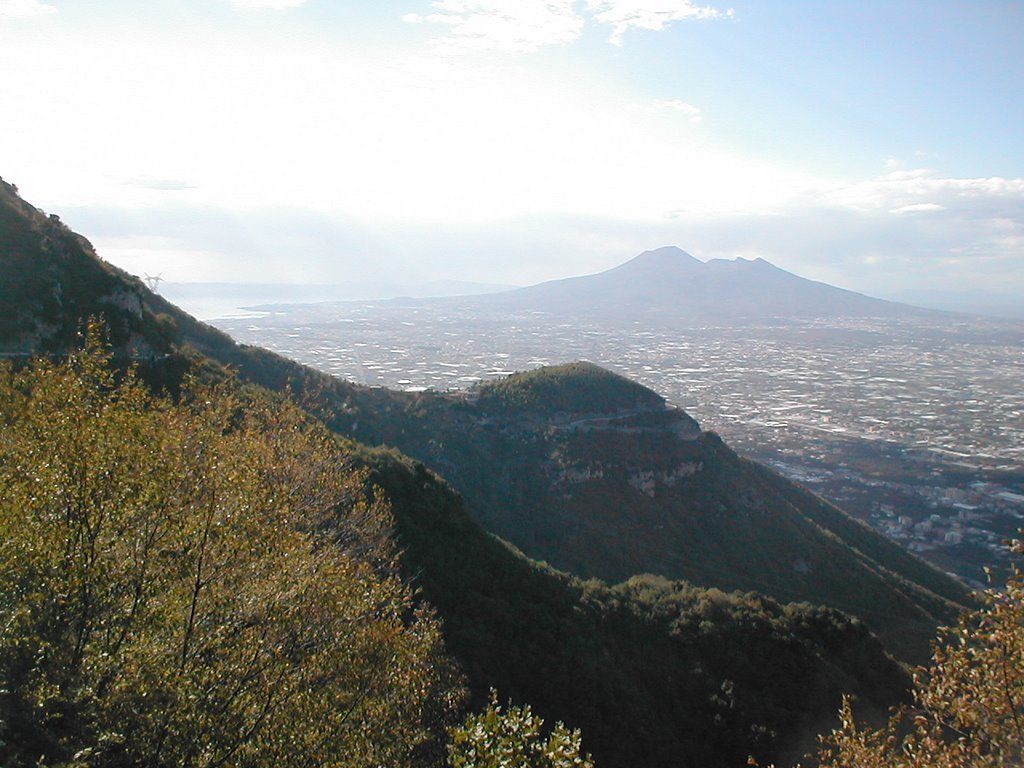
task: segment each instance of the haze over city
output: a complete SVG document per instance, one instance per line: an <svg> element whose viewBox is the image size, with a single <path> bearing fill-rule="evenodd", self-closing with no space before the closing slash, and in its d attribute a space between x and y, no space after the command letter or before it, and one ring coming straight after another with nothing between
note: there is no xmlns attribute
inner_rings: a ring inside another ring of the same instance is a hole
<svg viewBox="0 0 1024 768"><path fill-rule="evenodd" d="M720 0L0 0L0 585L0 765L209 765L440 768L505 762L611 768L813 764L828 768L1020 764L1024 657L1024 222L1024 154L1021 150L1024 1Z"/></svg>
<svg viewBox="0 0 1024 768"><path fill-rule="evenodd" d="M265 347L350 382L416 393L468 393L511 374L574 360L590 360L653 388L739 450L814 490L942 568L980 588L987 568L1005 560L1004 539L1017 531L1024 516L1024 411L1019 394L1024 330L1020 322L928 311L865 297L793 276L762 261L698 261L676 248L645 252L612 271L488 296L283 304L259 307L247 316L213 321L237 341Z"/></svg>
<svg viewBox="0 0 1024 768"><path fill-rule="evenodd" d="M798 274L874 295L959 308L1011 309L1023 304L1024 153L1021 146L1024 4L1003 2L705 3L643 0L456 0L356 3L292 0L117 1L0 0L0 97L8 107L0 124L0 170L25 196L91 237L101 256L135 274L159 274L168 282L341 283L402 277L405 281L461 280L520 285L607 269L642 250L674 242L701 258L761 257Z"/></svg>

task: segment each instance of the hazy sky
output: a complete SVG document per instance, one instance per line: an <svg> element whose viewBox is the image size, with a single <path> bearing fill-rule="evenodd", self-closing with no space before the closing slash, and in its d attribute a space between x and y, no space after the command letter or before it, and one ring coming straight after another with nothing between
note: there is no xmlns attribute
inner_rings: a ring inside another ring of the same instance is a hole
<svg viewBox="0 0 1024 768"><path fill-rule="evenodd" d="M883 296L908 288L1024 293L1024 2L870 0L703 3L663 0L0 0L0 174L32 201L91 238L103 257L136 273L159 273L171 281L298 282L440 278L523 284L608 268L648 248L674 243L700 258L761 256L800 274Z"/></svg>

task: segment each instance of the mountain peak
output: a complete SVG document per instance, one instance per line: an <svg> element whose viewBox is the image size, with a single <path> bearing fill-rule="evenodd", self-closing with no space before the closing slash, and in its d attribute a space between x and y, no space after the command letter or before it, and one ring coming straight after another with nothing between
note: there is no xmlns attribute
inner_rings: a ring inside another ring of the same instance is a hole
<svg viewBox="0 0 1024 768"><path fill-rule="evenodd" d="M599 317L602 321L647 318L662 322L747 322L756 317L857 317L914 314L925 311L870 297L795 275L762 258L714 258L705 262L674 246L663 246L640 254L618 266L599 273L552 281L510 292L498 300L506 307L530 308L537 311Z"/></svg>
<svg viewBox="0 0 1024 768"><path fill-rule="evenodd" d="M702 266L702 262L683 250L675 246L664 246L656 249L645 251L623 264L619 268L654 270L675 270L681 268L690 268Z"/></svg>
<svg viewBox="0 0 1024 768"><path fill-rule="evenodd" d="M641 260L652 260L656 259L665 260L673 260L677 261L681 260L698 262L700 261L684 250L674 245L668 245L643 252L633 259L634 261Z"/></svg>
<svg viewBox="0 0 1024 768"><path fill-rule="evenodd" d="M482 385L478 390L480 405L491 408L520 408L543 413L596 413L613 414L617 412L641 409L647 410L666 407L664 398L636 382L589 362L578 361L573 363L545 367L513 374L507 378Z"/></svg>

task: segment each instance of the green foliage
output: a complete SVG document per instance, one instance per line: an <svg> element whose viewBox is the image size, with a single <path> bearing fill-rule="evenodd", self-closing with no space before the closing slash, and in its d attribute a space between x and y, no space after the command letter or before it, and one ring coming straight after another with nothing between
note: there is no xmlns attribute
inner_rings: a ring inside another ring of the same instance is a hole
<svg viewBox="0 0 1024 768"><path fill-rule="evenodd" d="M400 394L375 389L372 399L360 391L350 394L348 423L359 422L359 440L392 445L443 475L464 496L468 510L484 528L508 540L530 556L577 575L618 582L645 571L725 590L755 590L785 602L822 603L862 618L903 660L924 661L938 625L953 622L970 597L965 587L831 505L766 468L739 457L713 433L700 433L680 411L649 411L629 419L594 415L544 414L543 408L509 407L504 410L435 395L404 399ZM577 409L593 407L560 367L522 374L523 381L563 378L566 387L553 399L579 397Z"/></svg>
<svg viewBox="0 0 1024 768"><path fill-rule="evenodd" d="M0 308L0 352L64 354L80 345L82 324L88 316L103 317L116 355L152 365L190 345L199 352L238 365L259 356L238 347L227 335L195 320L146 288L139 279L98 258L89 241L69 229L55 216L47 216L19 197L16 188L0 179ZM279 358L274 367L298 369L297 364L288 364Z"/></svg>
<svg viewBox="0 0 1024 768"><path fill-rule="evenodd" d="M430 393L413 394L361 387L323 375L261 349L241 346L150 293L137 280L102 262L84 240L21 200L9 185L0 184L0 338L0 349L63 351L73 342L84 316L104 315L119 359L134 358L147 383L176 393L190 361L201 367L204 377L217 381L233 369L242 380L287 393L336 431L371 445L392 445L444 475L463 494L473 518L532 556L583 576L618 581L645 571L725 589L757 590L782 600L824 603L864 618L903 659L924 660L937 625L952 622L969 597L961 585L817 498L764 468L740 459L710 432L696 438L697 424L682 412L662 410L663 400L645 387L585 362L517 374L478 388L478 404ZM604 475L577 483L574 479L599 471ZM690 476L676 471L689 466L702 470ZM640 407L626 420L613 416Z"/></svg>
<svg viewBox="0 0 1024 768"><path fill-rule="evenodd" d="M492 689L490 702L480 714L468 714L463 724L451 729L451 743L449 747L449 766L455 768L590 768L594 765L590 756L581 756L581 735L579 731L571 731L559 721L549 733L545 733L543 719L534 714L529 706L518 707L510 705L504 711L498 703L496 692Z"/></svg>
<svg viewBox="0 0 1024 768"><path fill-rule="evenodd" d="M1024 574L1015 568L1004 590L985 592L983 608L964 614L957 626L947 629L936 645L931 665L915 675L915 706L900 709L883 728L864 727L855 722L850 701L845 699L841 710L841 727L823 739L819 757L823 768L949 768L968 766L976 768L999 768L1024 764ZM1024 553L1022 541L1011 543L1016 554Z"/></svg>
<svg viewBox="0 0 1024 768"><path fill-rule="evenodd" d="M560 413L599 413L612 414L619 411L643 408L656 408L664 405L664 399L646 387L588 362L577 362L517 373L500 380L478 387L479 405L486 410L493 410L514 408L543 414Z"/></svg>
<svg viewBox="0 0 1024 768"><path fill-rule="evenodd" d="M438 624L427 608L416 608L397 570L387 505L364 491L366 476L353 468L330 435L292 405L240 394L230 385L186 387L178 401L153 396L130 372L121 380L111 371L109 353L93 330L84 350L60 365L39 361L18 372L0 369L0 736L0 764L19 765L275 766L412 764L430 744L430 719L451 710L459 695L443 653Z"/></svg>
<svg viewBox="0 0 1024 768"><path fill-rule="evenodd" d="M128 276L96 258L81 258L92 249L85 240L76 235L54 216L48 217L19 198L13 187L0 180L0 305L5 309L0 315L0 348L24 352L26 343L31 343L37 351L54 351L67 348L75 343L81 319L104 308L92 305L97 296L124 302L133 287ZM124 314L112 329L118 343L126 343L139 318L130 312Z"/></svg>
<svg viewBox="0 0 1024 768"><path fill-rule="evenodd" d="M738 765L749 752L780 760L802 746L799 736L824 729L844 690L882 709L899 698L906 677L864 626L835 611L695 588L667 579L638 579L618 589L578 580L526 559L474 523L457 495L425 467L444 472L489 530L518 531L522 548L549 559L577 545L584 556L559 565L586 573L635 557L625 574L647 569L731 588L758 588L788 599L828 599L841 587L888 621L892 638L930 629L917 586L893 575L924 583L895 547L882 558L878 542L780 479L739 460L714 435L670 441L676 426L662 420L658 396L588 364L512 378L480 393L483 407L440 395L389 392L340 381L258 348L241 346L147 291L139 281L100 261L87 242L25 203L0 181L0 349L63 353L75 343L84 316L105 316L119 367L135 359L139 379L182 400L151 397L114 377L76 389L63 366L36 365L29 374L0 376L0 741L0 764L78 762L93 765L136 764L153 728L167 724L160 760L205 764L320 763L310 723L343 746L325 764L401 764L444 756L428 742L408 756L427 729L441 734L457 688L438 655L437 623L397 580L386 511L364 476L326 447L323 472L302 441L325 436L298 414L229 386L190 383L188 369L206 383L238 379L289 394L337 431L368 443L393 445L425 462L354 446L395 509L402 572L444 617L446 638L482 707L491 685L545 717L584 729L586 746L605 767ZM660 506L624 482L633 469L671 471L681 463L703 463L704 475L679 480L673 506ZM216 569L202 587L185 670L176 670L199 550ZM589 484L569 498L550 482L564 468L586 467L594 458L606 465L606 484ZM343 484L339 504L299 503L332 482ZM281 703L262 721L251 720L261 685ZM794 553L810 549L824 569L794 577ZM615 432L572 422L649 406L627 420L602 418ZM227 746L243 721L256 727L234 753ZM283 632L290 604L295 620L324 628ZM236 675L254 662L280 679ZM866 589L849 575L863 568L879 574ZM238 519L252 545L231 547ZM98 513L66 515L76 497ZM254 654L233 657L232 631ZM339 570L324 597L318 577ZM680 414L686 438L697 425ZM815 547L821 528L833 545ZM204 519L213 534L200 546ZM125 586L142 583L139 601ZM349 645L335 649L333 630Z"/></svg>
<svg viewBox="0 0 1024 768"><path fill-rule="evenodd" d="M862 706L881 714L903 698L911 680L862 623L836 610L805 605L786 606L757 594L725 593L653 576L638 577L613 588L594 579L583 581L534 562L476 526L453 491L423 466L391 450L360 448L357 456L373 469L371 477L391 498L404 553L401 565L444 619L446 646L461 663L478 706L484 707L491 687L515 701L529 702L538 716L583 730L582 746L601 766L685 768L710 765L741 765L749 753L780 761L798 757L814 747L814 735L830 727L844 691L856 695Z"/></svg>

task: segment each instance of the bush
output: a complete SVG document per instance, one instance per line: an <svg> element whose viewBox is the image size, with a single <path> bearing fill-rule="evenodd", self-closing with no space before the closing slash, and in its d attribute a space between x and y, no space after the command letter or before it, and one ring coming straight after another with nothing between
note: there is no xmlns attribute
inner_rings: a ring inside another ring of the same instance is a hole
<svg viewBox="0 0 1024 768"><path fill-rule="evenodd" d="M1004 589L986 591L984 608L964 615L957 626L946 630L935 648L932 664L915 675L915 706L899 710L884 728L874 729L857 726L849 700L843 702L841 727L823 739L820 755L822 768L921 768L953 766L990 767L1020 765L1024 762L1024 575L1016 568ZM1021 541L1010 544L1017 554L1024 552Z"/></svg>
<svg viewBox="0 0 1024 768"><path fill-rule="evenodd" d="M461 726L451 729L452 741L449 748L449 766L453 768L594 768L591 758L580 754L581 736L579 730L571 731L559 722L549 733L545 733L543 720L534 714L529 706L519 707L510 705L505 711L498 705L496 692L492 690L490 702L482 713L469 715Z"/></svg>
<svg viewBox="0 0 1024 768"><path fill-rule="evenodd" d="M441 646L439 626L428 609L414 609L410 591L398 576L387 505L365 493L365 475L353 469L330 435L295 407L256 395L241 396L233 387L186 387L177 401L151 395L130 373L119 381L111 371L109 356L94 328L83 351L61 364L38 362L22 370L0 369L0 716L0 765L205 766L409 765L431 737L428 719L459 701Z"/></svg>

